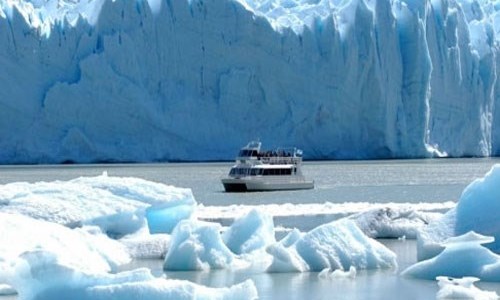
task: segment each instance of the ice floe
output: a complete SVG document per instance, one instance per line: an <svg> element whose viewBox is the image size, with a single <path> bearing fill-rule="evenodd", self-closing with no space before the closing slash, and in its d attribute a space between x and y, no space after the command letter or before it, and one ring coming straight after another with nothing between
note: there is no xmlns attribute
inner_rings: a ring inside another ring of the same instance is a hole
<svg viewBox="0 0 500 300"><path fill-rule="evenodd" d="M490 291L484 291L477 288L474 283L480 280L474 277L452 278L453 277L438 276L436 279L440 288L436 296L437 299L460 299L483 300L495 300L500 299L496 292Z"/></svg>
<svg viewBox="0 0 500 300"><path fill-rule="evenodd" d="M11 281L19 293L19 298L28 300L35 299L39 300L62 299L118 299L122 300L133 299L252 299L258 299L257 291L253 282L249 280L228 288L209 288L186 281L175 280L154 277L148 269L137 269L113 274L97 272L85 272L67 265L56 255L51 252L39 251L25 252L15 266L15 273Z"/></svg>
<svg viewBox="0 0 500 300"><path fill-rule="evenodd" d="M115 236L120 236L132 233L140 229L144 224L148 224L150 231L154 233L164 232L170 233L179 221L190 217L196 203L190 189L184 189L144 180L139 178L112 177L105 174L94 177L82 177L67 181L41 182L33 183L19 182L2 185L0 189L0 211L26 215L34 218L61 224L70 227L77 227L83 225L96 225L109 234Z"/></svg>
<svg viewBox="0 0 500 300"><path fill-rule="evenodd" d="M470 185L465 188L457 205L441 217L419 231L417 239L417 250L418 259L422 260L430 258L440 253L443 249L442 243L447 239L456 236L462 235L470 231L473 231L483 235L495 237L495 241L485 246L497 253L500 253L500 219L497 214L500 210L500 165L496 163L484 177L473 181Z"/></svg>
<svg viewBox="0 0 500 300"><path fill-rule="evenodd" d="M371 237L410 237L440 212L454 205L453 203L404 205L392 204L347 203L343 204L288 205L236 206L228 208L198 206L191 191L135 178L115 177L104 175L93 177L84 177L66 181L27 183L15 183L0 185L0 235L13 243L0 243L0 293L19 292L23 299L49 299L55 295L64 295L71 298L98 299L119 295L123 299L132 299L134 293L141 290L141 296L155 299L166 294L178 297L185 295L202 295L207 298L252 299L256 297L255 286L250 281L228 288L214 290L184 282L178 282L152 276L149 270L136 270L111 274L133 258L164 258L164 270L203 270L227 268L231 270L259 265L268 272L320 272L322 278L355 278L357 270L397 267L395 254ZM288 216L296 219L297 225L305 217L322 215L327 217L319 220L336 220L305 230L287 228L288 235L276 242L275 219ZM469 237L465 242L458 239L450 239L448 247L470 243ZM228 228L218 223L202 221L210 219L217 220L230 220ZM472 276L495 273L490 267L484 274L472 274Z"/></svg>
<svg viewBox="0 0 500 300"><path fill-rule="evenodd" d="M322 271L318 274L318 277L322 279L352 279L356 278L356 276L357 272L355 267L351 266L348 271L344 271L339 269L333 270L333 271L327 268Z"/></svg>
<svg viewBox="0 0 500 300"><path fill-rule="evenodd" d="M292 270L303 271L301 270L317 271L321 271L327 268L334 270L336 269L347 270L352 266L358 269L392 268L397 266L395 254L377 241L366 236L357 226L353 221L344 219L319 226L297 239L295 243L288 247L281 245L269 248L268 252L273 256L273 262L267 271L274 272Z"/></svg>
<svg viewBox="0 0 500 300"><path fill-rule="evenodd" d="M439 276L445 276L458 278L461 277L475 277L485 281L500 281L500 256L494 253L483 245L494 242L494 238L481 235L474 232L469 232L461 236L449 238L442 245L445 249L436 256L430 259L419 262L411 266L402 272L403 275L432 280Z"/></svg>

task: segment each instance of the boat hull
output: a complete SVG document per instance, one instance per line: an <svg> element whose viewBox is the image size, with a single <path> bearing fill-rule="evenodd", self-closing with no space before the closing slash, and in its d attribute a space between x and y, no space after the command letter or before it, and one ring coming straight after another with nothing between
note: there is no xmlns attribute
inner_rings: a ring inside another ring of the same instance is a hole
<svg viewBox="0 0 500 300"><path fill-rule="evenodd" d="M314 188L314 181L298 180L284 180L281 178L274 180L270 180L266 178L266 180L260 180L257 178L247 177L242 178L226 178L222 179L222 183L224 186L226 192L239 192L262 191L294 190L309 189Z"/></svg>

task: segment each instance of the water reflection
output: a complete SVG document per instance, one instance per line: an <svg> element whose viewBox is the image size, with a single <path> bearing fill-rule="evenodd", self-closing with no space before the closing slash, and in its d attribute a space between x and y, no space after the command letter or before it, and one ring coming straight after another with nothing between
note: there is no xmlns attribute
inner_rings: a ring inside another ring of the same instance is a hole
<svg viewBox="0 0 500 300"><path fill-rule="evenodd" d="M398 270L384 270L358 271L356 278L352 279L346 278L337 278L327 279L319 278L317 272L305 273L266 273L261 271L251 270L238 271L218 270L207 272L164 272L168 278L187 280L210 287L226 287L243 281L247 279L252 279L256 285L261 299L291 300L318 299L434 299L438 289L435 281L416 280L398 276L401 270L416 262L416 244L414 240L382 240L383 243L398 255L398 263L400 267ZM155 272L161 272L161 262L157 262L160 266L155 268Z"/></svg>
<svg viewBox="0 0 500 300"><path fill-rule="evenodd" d="M260 266L250 269L233 271L229 270L216 270L204 272L163 272L163 261L158 259L137 260L128 265L122 267L120 271L144 267L151 269L155 276L165 276L171 279L187 280L210 287L227 287L252 278L256 286L259 294L259 299L286 300L323 300L347 299L351 300L362 299L381 299L388 300L411 299L435 299L438 289L436 281L420 280L399 276L400 271L416 262L416 242L412 240L379 240L397 254L399 268L395 270L382 270L358 271L355 279L345 278L330 278L326 279L318 277L319 272L303 273L269 273L263 272ZM478 287L482 289L500 292L500 283L493 283L479 282ZM16 296L0 297L1 300L15 300Z"/></svg>

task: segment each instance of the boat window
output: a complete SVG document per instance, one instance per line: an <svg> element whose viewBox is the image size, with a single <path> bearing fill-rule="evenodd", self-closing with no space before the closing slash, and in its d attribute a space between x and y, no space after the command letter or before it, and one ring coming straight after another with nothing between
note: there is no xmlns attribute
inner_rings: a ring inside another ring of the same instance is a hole
<svg viewBox="0 0 500 300"><path fill-rule="evenodd" d="M246 175L250 174L250 169L246 168L238 168L236 167L231 169L229 174L232 175Z"/></svg>
<svg viewBox="0 0 500 300"><path fill-rule="evenodd" d="M266 169L260 170L260 174L258 173L256 174L267 176L272 175L274 176L279 175L292 175L292 169L290 168L279 168L277 169Z"/></svg>
<svg viewBox="0 0 500 300"><path fill-rule="evenodd" d="M237 155L240 157L257 157L258 155L258 151L254 149L255 150L240 150L239 154Z"/></svg>

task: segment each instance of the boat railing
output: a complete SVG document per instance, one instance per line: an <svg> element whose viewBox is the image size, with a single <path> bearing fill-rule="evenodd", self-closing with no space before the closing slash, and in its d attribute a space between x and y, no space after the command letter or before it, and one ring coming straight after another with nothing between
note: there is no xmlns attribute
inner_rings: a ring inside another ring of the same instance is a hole
<svg viewBox="0 0 500 300"><path fill-rule="evenodd" d="M258 158L262 163L267 164L298 164L302 161L302 157L284 156L274 156L266 157L268 156L263 156Z"/></svg>

